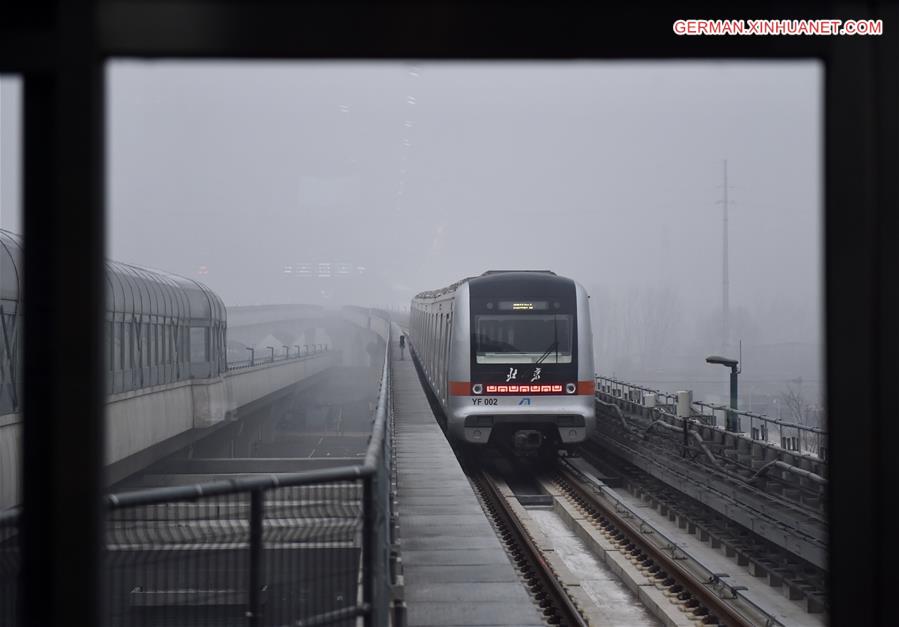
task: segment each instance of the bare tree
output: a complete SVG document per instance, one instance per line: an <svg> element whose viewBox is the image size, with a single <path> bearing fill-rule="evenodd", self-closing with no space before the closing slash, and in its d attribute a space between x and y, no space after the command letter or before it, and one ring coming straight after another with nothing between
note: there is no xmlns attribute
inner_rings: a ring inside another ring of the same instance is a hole
<svg viewBox="0 0 899 627"><path fill-rule="evenodd" d="M820 413L815 407L806 401L802 391L802 379L798 378L789 382L780 396L783 405L787 410L789 416L792 421L802 426L819 427ZM819 436L815 433L803 430L798 433L800 450L814 454L818 453L820 445Z"/></svg>
<svg viewBox="0 0 899 627"><path fill-rule="evenodd" d="M781 401L786 409L791 420L805 426L808 412L808 406L805 401L800 388L791 381L780 395Z"/></svg>
<svg viewBox="0 0 899 627"><path fill-rule="evenodd" d="M623 376L642 377L658 369L677 347L679 342L679 332L682 322L677 294L669 287L650 287L625 286L612 289L594 288L591 299L597 367L601 370L610 368Z"/></svg>

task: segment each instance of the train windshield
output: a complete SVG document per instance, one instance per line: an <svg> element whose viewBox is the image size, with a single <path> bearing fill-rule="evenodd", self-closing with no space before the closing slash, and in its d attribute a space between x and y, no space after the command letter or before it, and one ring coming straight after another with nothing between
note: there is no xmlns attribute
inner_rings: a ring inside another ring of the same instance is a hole
<svg viewBox="0 0 899 627"><path fill-rule="evenodd" d="M572 314L491 314L475 316L474 346L476 355L476 362L480 364L507 363L572 363Z"/></svg>

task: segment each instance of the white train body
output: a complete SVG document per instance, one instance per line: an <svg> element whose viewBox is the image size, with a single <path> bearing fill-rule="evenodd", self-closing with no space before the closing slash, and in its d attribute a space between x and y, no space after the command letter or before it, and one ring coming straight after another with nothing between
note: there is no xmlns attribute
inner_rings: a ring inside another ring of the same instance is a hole
<svg viewBox="0 0 899 627"><path fill-rule="evenodd" d="M455 441L477 444L513 442L516 447L535 448L544 444L570 449L584 440L595 427L594 378L592 343L588 296L580 284L550 272L493 272L463 280L444 289L418 294L411 303L410 340L432 392L444 409L448 436Z"/></svg>

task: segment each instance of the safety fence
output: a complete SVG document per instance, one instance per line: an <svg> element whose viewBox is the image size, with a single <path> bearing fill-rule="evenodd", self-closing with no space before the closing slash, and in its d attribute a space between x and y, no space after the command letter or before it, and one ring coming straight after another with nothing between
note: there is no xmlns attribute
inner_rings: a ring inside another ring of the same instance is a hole
<svg viewBox="0 0 899 627"><path fill-rule="evenodd" d="M366 528L366 478L344 472L210 484L179 490L157 490L110 497L110 512L107 524L107 555L108 625L290 625L352 624L354 618L371 612L372 602L359 593L359 582L372 562L365 562Z"/></svg>
<svg viewBox="0 0 899 627"><path fill-rule="evenodd" d="M156 625L276 626L310 627L314 625L387 625L390 608L391 502L390 372L388 324L385 356L371 437L363 464L297 473L250 477L185 486L158 488L108 495L105 550L106 624L111 626ZM18 624L20 511L0 512L0 625Z"/></svg>
<svg viewBox="0 0 899 627"><path fill-rule="evenodd" d="M229 360L227 364L227 370L231 371L278 362L307 359L329 351L331 346L323 344L314 344L296 345L292 347L284 346L279 349L272 347L265 347L269 350L260 351L257 356L255 348L246 348L250 355L246 359L234 360Z"/></svg>
<svg viewBox="0 0 899 627"><path fill-rule="evenodd" d="M784 420L744 410L735 410L725 405L694 401L690 392L670 393L604 376L596 376L597 395L602 398L622 400L633 405L635 409L651 410L673 419L687 417L700 424L725 430L727 423L726 417L729 413L735 417L734 423L740 426L738 433L744 433L752 440L774 445L788 451L813 455L825 461L827 448L827 431L818 427ZM679 394L681 406L678 410Z"/></svg>

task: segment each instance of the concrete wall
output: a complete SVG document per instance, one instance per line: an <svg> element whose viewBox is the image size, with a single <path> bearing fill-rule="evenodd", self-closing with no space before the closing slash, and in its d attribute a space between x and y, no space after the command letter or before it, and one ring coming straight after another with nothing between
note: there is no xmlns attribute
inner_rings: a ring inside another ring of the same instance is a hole
<svg viewBox="0 0 899 627"><path fill-rule="evenodd" d="M328 351L309 359L265 364L228 373L225 378L230 412L242 406L306 379L340 363L340 353L336 351Z"/></svg>
<svg viewBox="0 0 899 627"><path fill-rule="evenodd" d="M296 384L337 364L340 358L339 353L329 351L306 359L275 362L228 372L222 377L144 389L110 397L107 407L107 464L113 464L191 430L202 430L216 425L231 417L239 408Z"/></svg>
<svg viewBox="0 0 899 627"><path fill-rule="evenodd" d="M192 381L140 389L136 391L109 396L106 413L106 464L114 463L137 452L193 427L193 406Z"/></svg>
<svg viewBox="0 0 899 627"><path fill-rule="evenodd" d="M229 372L223 377L205 380L195 380L145 388L108 397L106 412L106 465L116 464L191 431L200 432L221 423L233 415L239 408L311 377L339 364L342 355L336 351L329 351L306 359L277 362ZM0 417L0 510L19 504L21 498L19 472L21 464L22 426L20 413ZM147 456L140 462L144 465L171 451L166 449L155 456Z"/></svg>
<svg viewBox="0 0 899 627"><path fill-rule="evenodd" d="M161 448L167 442L177 443L180 437L215 427L233 415L240 408L340 364L343 357L340 351L332 350L306 359L275 362L229 372L222 377L205 380L194 380L157 386L110 396L107 404L106 465L145 466L171 451ZM0 510L19 504L21 495L19 475L22 445L22 425L20 413L0 416ZM386 338L389 322L382 318L380 312L357 308L346 308L341 311L341 318L355 326L365 335ZM157 454L146 453L157 446ZM135 457L140 457L139 463L131 464Z"/></svg>

